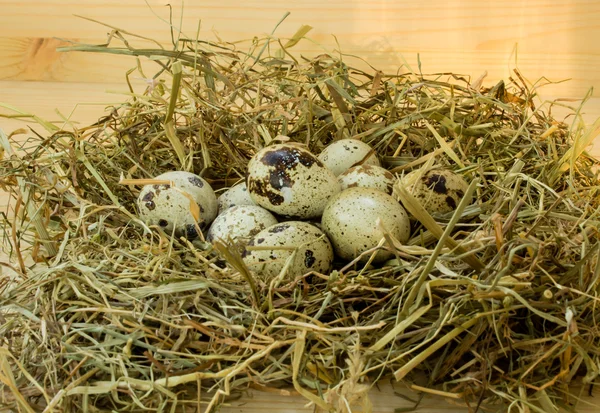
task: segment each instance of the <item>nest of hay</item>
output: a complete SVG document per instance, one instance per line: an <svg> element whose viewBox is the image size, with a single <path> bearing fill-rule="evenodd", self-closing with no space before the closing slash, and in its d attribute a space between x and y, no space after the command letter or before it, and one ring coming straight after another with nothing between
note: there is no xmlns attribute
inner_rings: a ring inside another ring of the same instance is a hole
<svg viewBox="0 0 600 413"><path fill-rule="evenodd" d="M308 31L304 28L285 44L274 37L257 40L248 47L181 38L173 50L134 48L118 30L112 34L122 45L76 45L68 49L152 58L160 67L143 92L133 93L122 105L111 107L93 126L62 128L41 120L24 135L2 136L5 153L0 165L0 183L13 197L12 208L4 218L4 249L12 261L1 265L13 273L2 280L0 330L4 406L23 411L163 411L210 410L246 388L293 388L320 409L341 411L366 401L368 389L384 378L394 378L455 399L469 406L514 404L541 412L576 401L568 396L571 383L591 384L599 374L600 336L596 325L600 279L598 230L600 199L596 161L584 151L600 129L598 122L586 130L575 107L570 125L551 117L556 101L535 106L536 90L518 74L489 88L454 74L421 75L404 66L395 74L353 68L340 55L326 54L310 59L294 56L290 48ZM409 193L395 192L416 220L412 236L406 245L389 245L397 258L378 266L338 263L330 274L310 274L276 285L247 272L233 247L174 237L139 221L134 204L140 188L122 179L148 179L173 169L199 173L216 189L227 187L245 177L247 161L257 150L282 138L301 143L317 154L333 140L348 137L360 139L374 147L384 166L398 175L437 164L468 177L477 200L443 216L429 216Z"/></svg>

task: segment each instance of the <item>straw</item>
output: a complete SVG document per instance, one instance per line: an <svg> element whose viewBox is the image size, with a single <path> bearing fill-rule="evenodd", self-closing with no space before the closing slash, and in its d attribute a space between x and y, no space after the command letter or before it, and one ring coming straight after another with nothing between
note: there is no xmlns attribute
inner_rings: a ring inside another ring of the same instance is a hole
<svg viewBox="0 0 600 413"><path fill-rule="evenodd" d="M294 47L308 41L309 26L301 25L290 39L278 38L275 28L254 39L227 42L187 37L172 27L172 48L108 24L112 32L106 45L71 44L60 51L114 54L133 59L120 104L111 106L96 123L73 130L74 121L61 128L4 103L0 106L34 123L25 136L0 134L5 155L0 161L0 183L14 201L3 216L3 248L9 261L0 265L18 270L0 285L1 378L5 408L17 411L152 411L211 411L235 400L249 389L300 395L315 408L332 411L372 408L367 391L384 379L394 379L426 398L436 396L475 409L549 411L579 398L568 396L580 384L593 384L599 375L598 294L600 287L600 207L598 163L585 149L598 133L599 120L587 129L580 119L581 107L571 107L572 125L551 117L551 107L562 102L536 102L536 89L516 70L509 79L491 85L454 73L428 74L404 65L387 74L340 50L313 57L295 54ZM431 212L398 180L393 193L411 215L411 238L403 245L387 232L377 248L365 253L365 259L384 248L394 257L385 263L336 260L328 274L312 272L289 280L291 258L275 280L249 270L235 244L180 238L145 224L138 216L136 200L142 185L155 184L154 177L179 168L202 176L218 193L244 178L249 160L260 148L281 140L304 145L316 155L333 140L350 137L369 143L383 165L401 178L410 171L441 167L462 175L470 187L455 211L445 214ZM147 77L136 59L154 61L157 71ZM134 78L152 79L138 85Z"/></svg>

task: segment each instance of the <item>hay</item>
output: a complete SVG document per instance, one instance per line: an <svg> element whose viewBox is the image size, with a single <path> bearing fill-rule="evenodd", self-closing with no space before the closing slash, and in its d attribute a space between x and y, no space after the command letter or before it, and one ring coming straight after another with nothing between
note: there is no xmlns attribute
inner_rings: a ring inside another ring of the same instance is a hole
<svg viewBox="0 0 600 413"><path fill-rule="evenodd" d="M600 199L597 164L584 150L600 130L600 122L585 130L578 108L574 108L571 126L552 117L553 101L535 107L536 90L515 71L515 76L488 89L455 74L420 75L402 66L395 75L352 68L343 55L324 54L312 59L294 56L290 50L310 29L305 25L285 44L274 36L238 44L179 38L173 50L133 47L132 34L115 29L110 40L121 45L75 45L67 50L119 54L153 59L160 67L143 93L135 93L129 79L145 73L127 73L131 96L92 125L65 131L40 120L44 135L28 130L27 139L1 134L6 152L0 166L0 183L15 199L13 211L4 217L4 249L14 263L1 263L16 273L1 284L0 376L4 385L1 404L19 411L209 411L249 388L269 389L293 386L295 391L323 410L347 411L349 405L369 407L367 391L381 379L392 377L412 384L414 390L444 396L474 409L485 404L504 411L511 402L524 411L545 411L577 401L568 395L573 383L592 384L599 374L600 342L596 323L600 272L598 232ZM338 262L331 274L309 274L276 287L247 272L235 248L175 238L137 220L135 206L138 187L126 180L147 179L177 168L200 174L218 189L244 178L248 160L259 148L286 137L317 153L332 140L352 136L373 145L386 167L399 175L420 167L440 165L466 174L477 202L460 204L454 214L430 217L411 194L396 186L395 194L416 219L412 238L405 246L387 242L397 258L378 268Z"/></svg>

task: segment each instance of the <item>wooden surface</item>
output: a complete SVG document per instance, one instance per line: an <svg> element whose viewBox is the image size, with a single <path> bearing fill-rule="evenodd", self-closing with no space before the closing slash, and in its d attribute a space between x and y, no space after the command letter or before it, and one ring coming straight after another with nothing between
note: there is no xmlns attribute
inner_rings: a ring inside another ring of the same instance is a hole
<svg viewBox="0 0 600 413"><path fill-rule="evenodd" d="M541 99L565 98L574 100L581 99L590 88L600 89L600 1L576 0L565 1L545 0L467 0L403 1L369 0L292 1L190 0L184 3L182 29L186 35L193 38L200 21L200 38L214 40L216 32L224 40L236 41L269 34L287 10L292 13L278 28L274 35L284 38L291 36L302 23L314 26L308 37L295 47L295 53L311 56L340 47L344 53L360 56L376 68L389 72L396 71L405 61L416 69L418 53L423 73L446 72L461 73L476 78L487 71L486 85L508 78L516 66L532 84L543 77L555 82L572 80L540 88ZM124 73L136 64L131 58L76 53L63 54L55 52L55 47L74 41L98 44L106 41L109 29L73 15L82 15L168 44L170 37L167 0L24 0L14 1L0 0L0 114L14 115L20 112L33 113L47 120L60 122L65 117L83 125L98 119L107 104L125 99L120 93L125 92ZM301 399L257 393L254 397L235 402L226 412L308 412ZM388 388L373 397L376 412L388 412L407 405ZM600 98L594 96L584 108L586 122L590 123L600 116ZM429 398L420 412L448 411L448 405L443 401ZM0 118L0 127L7 132L25 126L21 120ZM173 11L178 27L182 9L180 2L173 1ZM146 87L142 80L134 79L136 88ZM600 411L592 406L577 411ZM600 154L598 142L592 152ZM17 111L1 106L13 105Z"/></svg>
<svg viewBox="0 0 600 413"><path fill-rule="evenodd" d="M487 70L487 84L508 78L516 66L533 83L544 77L554 82L569 81L540 88L542 99L561 98L581 99L591 87L600 87L600 1L580 0L563 1L535 0L481 1L477 0L393 1L378 0L280 1L199 0L184 2L183 11L180 2L173 2L174 23L179 27L180 19L183 34L193 38L200 23L200 38L212 40L216 35L225 40L236 41L269 34L287 10L291 13L275 32L275 36L290 37L302 23L311 25L310 40L301 41L294 49L295 53L309 56L338 49L337 41L343 53L359 56L371 65L388 72L395 71L405 61L416 69L418 53L424 73L451 72L478 77ZM88 0L81 2L74 0L0 0L0 101L55 119L54 109L58 108L63 114L72 112L75 103L101 103L93 107L79 107L72 115L84 123L95 119L105 103L122 97L105 94L106 90L125 91L124 73L136 63L131 58L81 53L57 53L55 47L75 41L97 44L106 41L109 28L75 16L88 17L167 44L170 40L169 11L164 0ZM586 107L588 121L600 116L600 98L595 97ZM17 123L3 120L1 124L7 130L16 127ZM138 80L138 87L144 87L142 80ZM55 94L64 87L64 93Z"/></svg>

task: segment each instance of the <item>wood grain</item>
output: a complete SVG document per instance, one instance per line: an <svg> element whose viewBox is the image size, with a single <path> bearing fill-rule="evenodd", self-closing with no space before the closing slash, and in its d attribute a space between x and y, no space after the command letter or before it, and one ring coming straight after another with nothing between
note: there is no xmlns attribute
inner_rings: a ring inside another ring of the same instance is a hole
<svg viewBox="0 0 600 413"><path fill-rule="evenodd" d="M600 0L433 0L425 2L402 0L308 0L304 1L234 0L190 0L184 3L172 2L175 25L188 37L194 38L199 23L201 39L235 41L268 35L287 10L292 13L276 30L275 35L284 39L291 36L302 23L313 26L308 39L300 42L293 51L307 57L338 50L348 55L360 56L365 62L351 61L367 69L370 65L387 72L406 71L406 63L416 70L420 60L423 73L455 72L476 78L487 71L486 85L511 76L515 66L533 83L544 77L556 82L569 81L540 88L541 100L554 98L581 99L591 88L600 89ZM7 104L62 125L65 117L78 124L86 125L99 118L108 104L123 102L126 89L124 74L137 63L131 58L80 53L57 53L56 47L75 42L98 44L105 42L111 29L75 16L82 15L156 40L166 47L170 47L169 9L166 0L24 0L16 1L0 0L0 104ZM232 402L223 412L313 412L301 398L253 391L241 400ZM371 392L375 413L392 412L394 408L410 406L407 402L396 396L389 385ZM418 411L429 413L448 411L468 411L438 398L426 397ZM42 129L17 118L0 118L0 128L8 132L26 126ZM585 107L584 119L590 123L600 116L600 98L594 97ZM150 76L157 69L151 62L143 62L144 69ZM16 111L0 106L0 115L15 115ZM576 409L581 412L599 412L599 408L589 406ZM566 111L557 108L552 114L562 120ZM133 78L134 87L144 88L143 80ZM600 156L600 140L592 151ZM6 204L6 197L0 196L0 208ZM135 41L136 45L149 45L143 41Z"/></svg>
<svg viewBox="0 0 600 413"><path fill-rule="evenodd" d="M16 129L34 125L34 122L26 122L24 117L18 113L34 114L46 120L62 126L65 118L78 125L86 125L96 121L110 104L117 104L123 102L127 97L110 91L125 93L126 89L124 84L96 83L80 83L46 82L2 81L0 94L0 114L8 116L14 116L14 118L0 118L0 126L7 134ZM13 110L1 106L3 102L19 110Z"/></svg>
<svg viewBox="0 0 600 413"><path fill-rule="evenodd" d="M263 36L271 31L286 11L292 12L276 31L276 36L290 37L301 24L312 24L311 41L304 40L295 48L298 53L312 55L337 48L336 38L343 52L357 55L376 67L386 71L396 71L404 59L416 69L418 52L424 72L452 71L477 77L487 69L490 83L509 76L515 64L514 48L518 45L518 68L533 82L544 76L554 81L573 79L566 83L553 86L549 94L580 98L591 87L600 85L600 22L600 1L511 0L499 2L471 0L429 1L423 4L414 1L356 0L305 1L299 2L288 0L278 2L226 0L218 2L198 0L184 4L181 29L189 37L195 37L197 25L201 23L201 39L215 39L215 31L222 39L232 41ZM110 1L40 0L9 1L0 0L0 79L90 82L121 82L124 70L134 64L131 59L75 53L57 54L51 48L60 42L56 38L93 43L105 42L110 29L76 17L82 15L158 40L165 45L170 41L170 31L167 23L169 11L163 0ZM182 7L174 1L174 21L179 25Z"/></svg>
<svg viewBox="0 0 600 413"><path fill-rule="evenodd" d="M59 125L64 125L63 117L69 118L75 125L87 125L96 121L104 112L109 105L121 103L126 97L127 88L124 82L118 83L100 83L24 81L0 81L0 115L16 115L16 112L2 107L2 103L8 103L26 113L34 113L41 118ZM586 123L590 124L600 116L600 98L591 98L583 108L582 117ZM0 117L0 128L9 133L19 128L28 127L35 127L34 123L24 121L21 117L7 118ZM566 116L572 111L559 107L554 107L552 114L556 119L571 123L573 118ZM600 139L596 141L590 149L590 153L600 157ZM134 80L133 84L135 89L141 92L146 85L140 80ZM548 95L543 99L552 100L559 97ZM573 108L578 106L580 102L568 102ZM37 125L36 130L42 132L42 128Z"/></svg>

